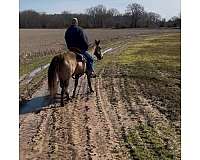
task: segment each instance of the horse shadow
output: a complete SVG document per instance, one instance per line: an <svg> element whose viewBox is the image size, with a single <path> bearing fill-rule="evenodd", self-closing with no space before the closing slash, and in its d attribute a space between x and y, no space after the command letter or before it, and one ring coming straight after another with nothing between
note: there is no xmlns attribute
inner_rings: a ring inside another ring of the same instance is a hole
<svg viewBox="0 0 200 160"><path fill-rule="evenodd" d="M51 96L40 96L42 97L37 97L33 98L29 101L28 101L23 104L19 106L19 114L23 114L27 113L36 112L36 113L44 109L48 106L55 103L55 101L52 101L50 97Z"/></svg>
<svg viewBox="0 0 200 160"><path fill-rule="evenodd" d="M28 101L24 103L19 106L19 113L20 115L28 113L39 113L40 111L52 108L62 107L60 105L61 95L57 93L57 96L52 100L49 95L37 97L35 97ZM76 99L77 99L79 95L80 100L86 99L87 101L89 98L89 96L93 94L93 92L87 91L86 93L82 94L78 94L74 97L70 97L70 100L66 100L66 97L63 98L67 101L65 101L65 104L72 102Z"/></svg>

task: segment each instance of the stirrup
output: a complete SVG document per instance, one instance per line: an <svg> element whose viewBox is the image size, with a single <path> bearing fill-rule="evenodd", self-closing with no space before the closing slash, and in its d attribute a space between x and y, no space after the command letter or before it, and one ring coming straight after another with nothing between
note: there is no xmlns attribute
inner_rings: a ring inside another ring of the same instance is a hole
<svg viewBox="0 0 200 160"><path fill-rule="evenodd" d="M88 74L90 78L96 78L97 77L96 73L92 74L93 73L90 73Z"/></svg>

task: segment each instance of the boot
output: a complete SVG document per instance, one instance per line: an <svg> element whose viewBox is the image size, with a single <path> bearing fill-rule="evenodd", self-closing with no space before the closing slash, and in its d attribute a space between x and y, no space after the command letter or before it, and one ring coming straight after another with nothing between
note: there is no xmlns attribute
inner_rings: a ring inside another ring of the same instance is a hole
<svg viewBox="0 0 200 160"><path fill-rule="evenodd" d="M96 78L96 75L94 71L93 71L89 73L89 77L92 78Z"/></svg>

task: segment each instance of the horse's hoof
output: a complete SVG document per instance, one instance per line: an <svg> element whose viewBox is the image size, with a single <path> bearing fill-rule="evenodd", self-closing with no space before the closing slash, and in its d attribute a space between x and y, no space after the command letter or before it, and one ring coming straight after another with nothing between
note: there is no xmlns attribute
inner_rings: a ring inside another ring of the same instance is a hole
<svg viewBox="0 0 200 160"><path fill-rule="evenodd" d="M70 102L74 101L73 100L72 96L68 101Z"/></svg>
<svg viewBox="0 0 200 160"><path fill-rule="evenodd" d="M75 95L73 95L72 94L71 99L75 98Z"/></svg>
<svg viewBox="0 0 200 160"><path fill-rule="evenodd" d="M67 102L70 101L72 101L72 97L69 97L67 100Z"/></svg>

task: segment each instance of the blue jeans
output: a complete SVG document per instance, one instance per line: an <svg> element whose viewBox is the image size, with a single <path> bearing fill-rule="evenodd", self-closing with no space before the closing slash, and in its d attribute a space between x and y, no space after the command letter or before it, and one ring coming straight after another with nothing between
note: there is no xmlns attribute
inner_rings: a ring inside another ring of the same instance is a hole
<svg viewBox="0 0 200 160"><path fill-rule="evenodd" d="M91 72L93 71L93 61L94 61L92 57L87 51L83 51L82 54L86 59L87 61L87 65L86 63L87 69L90 73Z"/></svg>

